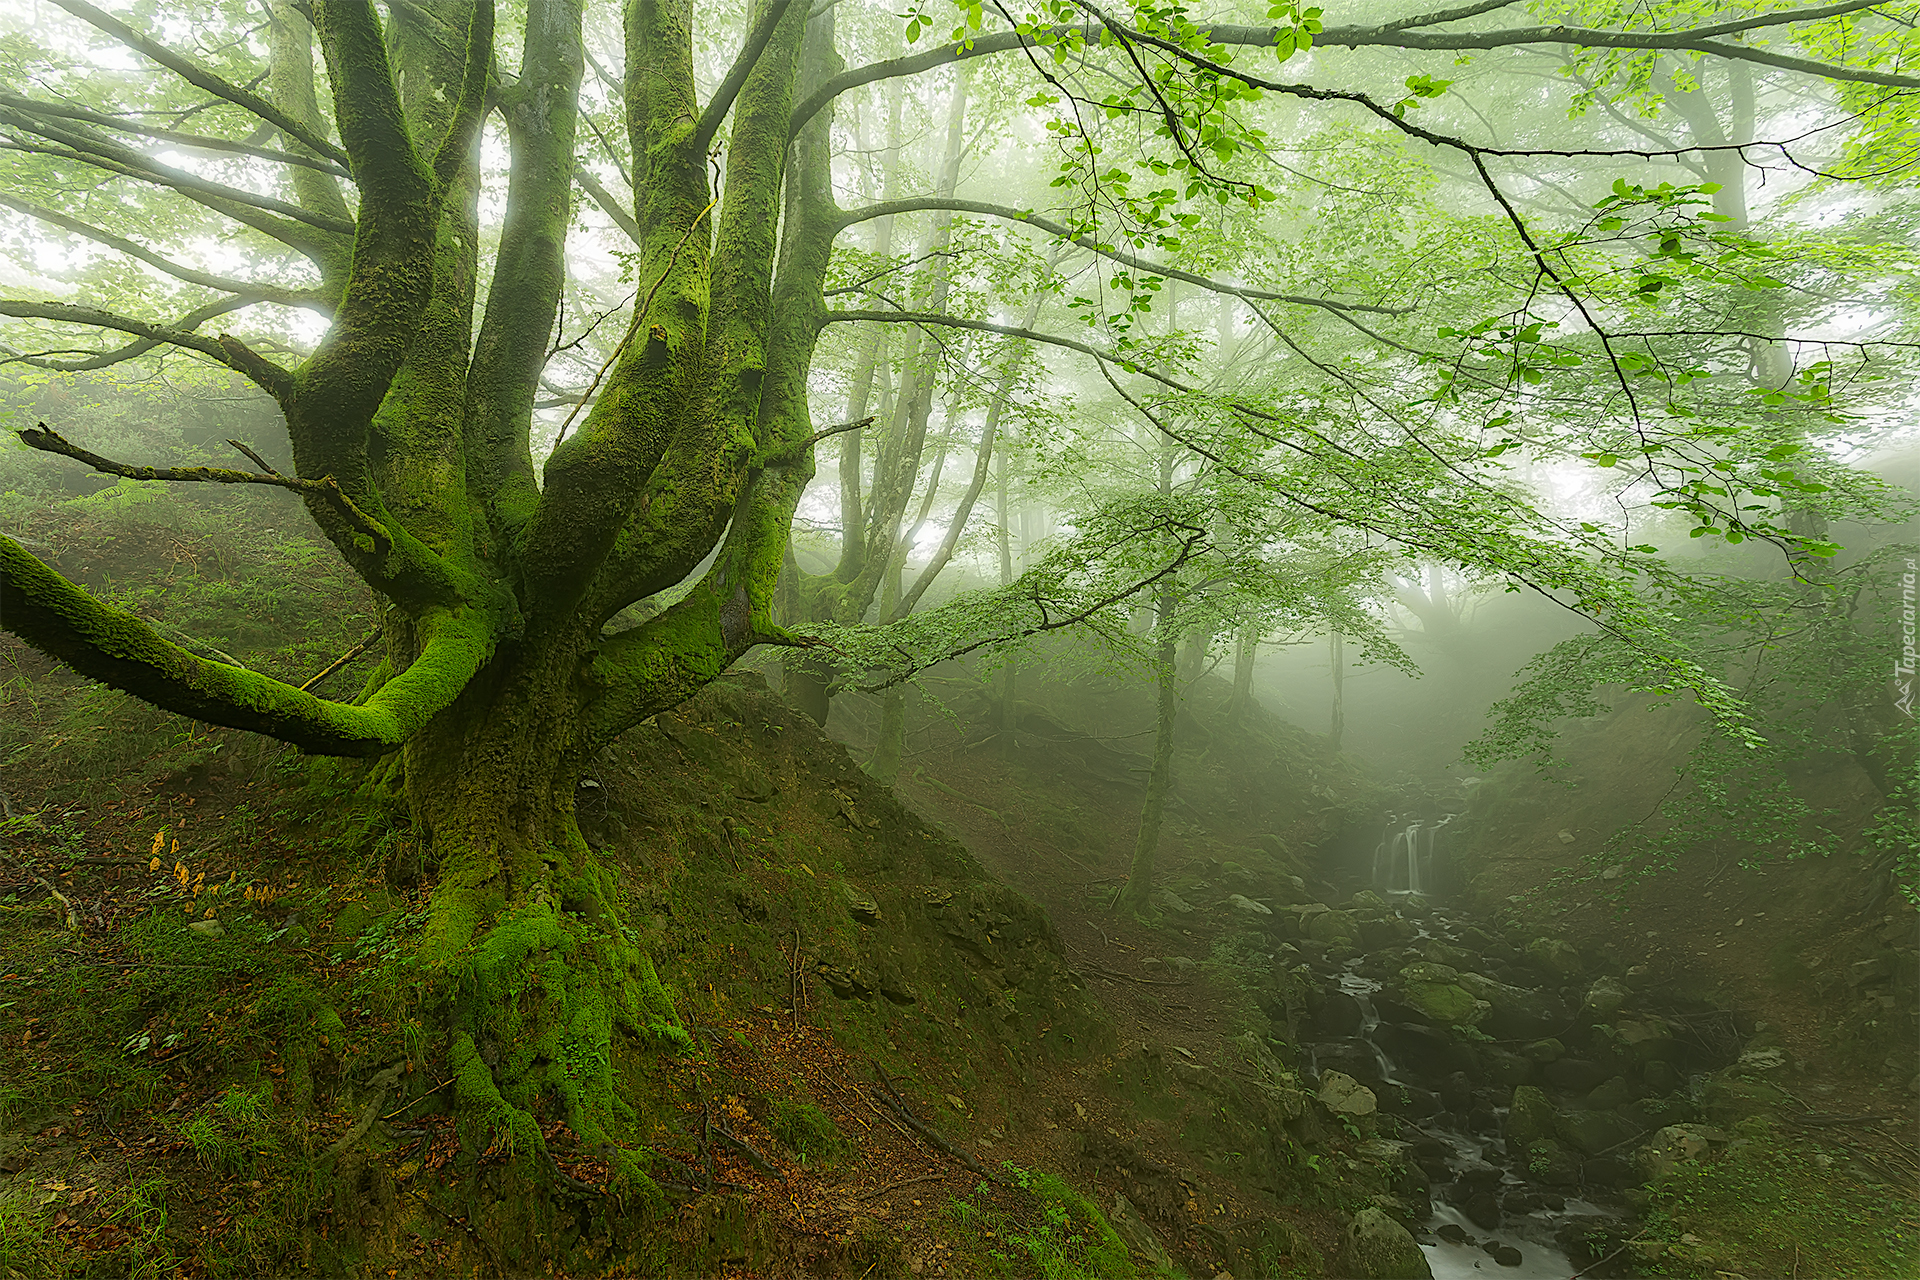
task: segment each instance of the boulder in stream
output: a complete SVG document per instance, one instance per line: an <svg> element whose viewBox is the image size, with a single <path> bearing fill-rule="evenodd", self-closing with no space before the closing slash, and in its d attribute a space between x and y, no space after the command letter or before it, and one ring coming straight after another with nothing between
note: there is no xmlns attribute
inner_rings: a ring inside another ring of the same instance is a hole
<svg viewBox="0 0 1920 1280"><path fill-rule="evenodd" d="M1506 1124L1507 1141L1517 1152L1540 1140L1554 1136L1556 1111L1544 1091L1534 1086L1522 1086L1515 1089Z"/></svg>
<svg viewBox="0 0 1920 1280"><path fill-rule="evenodd" d="M1431 1280L1432 1272L1425 1255L1408 1230L1379 1208L1366 1208L1356 1214L1345 1233L1338 1274L1357 1280Z"/></svg>
<svg viewBox="0 0 1920 1280"><path fill-rule="evenodd" d="M1577 950L1563 940L1541 937L1533 940L1526 945L1525 954L1537 967L1557 978L1564 980L1576 978L1584 973L1585 966Z"/></svg>

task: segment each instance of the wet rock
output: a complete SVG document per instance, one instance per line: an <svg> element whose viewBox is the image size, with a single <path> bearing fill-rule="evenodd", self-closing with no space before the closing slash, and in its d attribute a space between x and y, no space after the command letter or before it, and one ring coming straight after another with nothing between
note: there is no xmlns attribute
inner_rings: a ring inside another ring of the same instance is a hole
<svg viewBox="0 0 1920 1280"><path fill-rule="evenodd" d="M1467 1162L1457 1170L1456 1181L1473 1192L1478 1192L1496 1189L1505 1176L1499 1168L1483 1160L1473 1160Z"/></svg>
<svg viewBox="0 0 1920 1280"><path fill-rule="evenodd" d="M1555 1120L1555 1133L1564 1143L1589 1156L1596 1156L1620 1146L1639 1136L1639 1129L1629 1121L1611 1111L1562 1112Z"/></svg>
<svg viewBox="0 0 1920 1280"><path fill-rule="evenodd" d="M1525 1159L1525 1173L1529 1177L1548 1186L1570 1188L1580 1183L1580 1162L1576 1155L1554 1138L1542 1138L1528 1147Z"/></svg>
<svg viewBox="0 0 1920 1280"><path fill-rule="evenodd" d="M1544 1207L1543 1199L1538 1193L1522 1191L1514 1191L1502 1197L1501 1206L1504 1212L1514 1215L1523 1215Z"/></svg>
<svg viewBox="0 0 1920 1280"><path fill-rule="evenodd" d="M1443 983L1408 981L1404 989L1407 1002L1426 1019L1437 1024L1453 1026L1478 1026L1493 1013L1492 1005L1478 999L1461 986ZM1412 966L1412 968L1427 968L1433 966Z"/></svg>
<svg viewBox="0 0 1920 1280"><path fill-rule="evenodd" d="M1453 984L1460 978L1460 971L1447 965L1421 961L1407 966L1401 970L1401 977L1407 982L1434 985Z"/></svg>
<svg viewBox="0 0 1920 1280"><path fill-rule="evenodd" d="M1617 1188L1629 1185L1639 1180L1631 1162L1611 1155L1588 1160L1582 1165L1582 1176L1589 1185Z"/></svg>
<svg viewBox="0 0 1920 1280"><path fill-rule="evenodd" d="M1455 1245L1464 1245L1469 1243L1470 1237L1464 1228L1456 1223L1445 1223L1436 1229L1435 1234L1442 1240Z"/></svg>
<svg viewBox="0 0 1920 1280"><path fill-rule="evenodd" d="M1649 1016L1637 1018L1618 1018L1613 1023L1613 1041L1625 1054L1628 1060L1638 1065L1658 1060L1670 1060L1679 1056L1681 1047L1675 1036L1673 1027L1663 1019Z"/></svg>
<svg viewBox="0 0 1920 1280"><path fill-rule="evenodd" d="M1847 980L1851 986L1858 987L1885 980L1892 975L1891 963L1883 956L1870 959L1858 961L1850 965L1846 971Z"/></svg>
<svg viewBox="0 0 1920 1280"><path fill-rule="evenodd" d="M1481 1191L1468 1196L1460 1207L1471 1222L1485 1230L1497 1229L1502 1219L1498 1198L1490 1191Z"/></svg>
<svg viewBox="0 0 1920 1280"><path fill-rule="evenodd" d="M1508 1114L1505 1131L1508 1143L1517 1151L1554 1135L1556 1110L1543 1090L1532 1086L1523 1086L1516 1089Z"/></svg>
<svg viewBox="0 0 1920 1280"><path fill-rule="evenodd" d="M1423 949L1422 956L1427 962L1451 967L1458 971L1470 971L1479 968L1478 956L1465 948L1439 940L1430 940Z"/></svg>
<svg viewBox="0 0 1920 1280"><path fill-rule="evenodd" d="M1155 904L1163 910L1182 915L1189 914L1194 911L1194 907L1169 889L1162 889L1154 897Z"/></svg>
<svg viewBox="0 0 1920 1280"><path fill-rule="evenodd" d="M1405 1227L1379 1208L1366 1208L1357 1213L1347 1228L1340 1257L1338 1274L1357 1280L1431 1280L1432 1273L1424 1254Z"/></svg>
<svg viewBox="0 0 1920 1280"><path fill-rule="evenodd" d="M1473 1085L1464 1073L1455 1073L1440 1082L1438 1092L1444 1105L1448 1111L1463 1113L1471 1109L1473 1102Z"/></svg>
<svg viewBox="0 0 1920 1280"><path fill-rule="evenodd" d="M1406 1119L1415 1120L1437 1114L1444 1109L1439 1098L1433 1091L1413 1085L1386 1083L1375 1090L1380 1111Z"/></svg>
<svg viewBox="0 0 1920 1280"><path fill-rule="evenodd" d="M1642 1082L1649 1091L1656 1094L1667 1094L1678 1090L1686 1084L1685 1078L1678 1069L1668 1062L1657 1059L1646 1063L1642 1069Z"/></svg>
<svg viewBox="0 0 1920 1280"><path fill-rule="evenodd" d="M1403 1070L1424 1078L1440 1077L1464 1068L1473 1053L1466 1046L1433 1028L1412 1023L1383 1023L1373 1033L1374 1042Z"/></svg>
<svg viewBox="0 0 1920 1280"><path fill-rule="evenodd" d="M1558 1038L1548 1038L1532 1042L1524 1046L1521 1051L1524 1056L1535 1062L1544 1065L1566 1056L1566 1049Z"/></svg>
<svg viewBox="0 0 1920 1280"><path fill-rule="evenodd" d="M1359 934L1353 917L1349 912L1329 910L1312 916L1307 925L1308 937L1332 945L1340 943L1350 946L1357 944Z"/></svg>
<svg viewBox="0 0 1920 1280"><path fill-rule="evenodd" d="M1595 980L1587 989L1582 1005L1583 1011L1597 1018L1609 1018L1626 1004L1628 992L1618 978L1604 976Z"/></svg>
<svg viewBox="0 0 1920 1280"><path fill-rule="evenodd" d="M1645 1180L1652 1181L1670 1172L1679 1165L1696 1159L1709 1149L1710 1142L1699 1125L1673 1125L1661 1129L1633 1154L1633 1164Z"/></svg>
<svg viewBox="0 0 1920 1280"><path fill-rule="evenodd" d="M1549 1083L1555 1087L1571 1093L1586 1093L1609 1078L1610 1073L1604 1066L1582 1059L1564 1058L1544 1066L1543 1074Z"/></svg>
<svg viewBox="0 0 1920 1280"><path fill-rule="evenodd" d="M1234 911L1249 915L1265 917L1271 917L1273 913L1272 909L1241 894L1236 893L1229 896L1228 904Z"/></svg>
<svg viewBox="0 0 1920 1280"><path fill-rule="evenodd" d="M1521 1250L1510 1245L1501 1245L1492 1256L1497 1265L1505 1267L1517 1267L1523 1264L1523 1255Z"/></svg>
<svg viewBox="0 0 1920 1280"><path fill-rule="evenodd" d="M1324 1076L1329 1070L1342 1072L1368 1084L1377 1084L1385 1078L1377 1055L1372 1046L1360 1038L1319 1043L1312 1046L1315 1064Z"/></svg>
<svg viewBox="0 0 1920 1280"><path fill-rule="evenodd" d="M1584 973L1584 963L1575 948L1561 940L1541 937L1533 940L1526 945L1525 954L1539 968L1559 979L1567 980L1579 977Z"/></svg>
<svg viewBox="0 0 1920 1280"><path fill-rule="evenodd" d="M1584 1102L1586 1108L1592 1110L1613 1110L1621 1107L1633 1100L1633 1089L1623 1076L1614 1076L1603 1082L1588 1093Z"/></svg>
<svg viewBox="0 0 1920 1280"><path fill-rule="evenodd" d="M1487 1024L1488 1031L1498 1039L1519 1040L1557 1033L1566 1027L1570 1018L1563 1004L1553 996L1541 991L1533 991L1500 982L1484 974L1460 974L1459 984L1477 998L1491 1004L1493 1012Z"/></svg>
<svg viewBox="0 0 1920 1280"><path fill-rule="evenodd" d="M1375 1114L1378 1109L1377 1098L1373 1091L1350 1076L1338 1071L1322 1072L1319 1100L1330 1110L1338 1114L1361 1116Z"/></svg>
<svg viewBox="0 0 1920 1280"><path fill-rule="evenodd" d="M1488 1078L1510 1088L1529 1083L1535 1078L1537 1070L1535 1063L1530 1059L1499 1046L1485 1046L1479 1052Z"/></svg>
<svg viewBox="0 0 1920 1280"><path fill-rule="evenodd" d="M1491 1133L1497 1131L1499 1123L1497 1114L1491 1106L1480 1104L1470 1109L1467 1115L1467 1127L1471 1133Z"/></svg>
<svg viewBox="0 0 1920 1280"><path fill-rule="evenodd" d="M1688 1122L1697 1118L1696 1109L1684 1098L1669 1097L1665 1098L1646 1098L1631 1102L1619 1108L1619 1113L1643 1131L1652 1131L1666 1126Z"/></svg>
<svg viewBox="0 0 1920 1280"><path fill-rule="evenodd" d="M1385 912L1389 909L1387 902L1372 890L1362 890L1354 894L1349 902L1352 907Z"/></svg>
<svg viewBox="0 0 1920 1280"><path fill-rule="evenodd" d="M1338 1037L1352 1036L1358 1033L1364 1016L1359 1001L1348 993L1336 989L1327 991L1312 1010L1312 1027L1322 1034Z"/></svg>

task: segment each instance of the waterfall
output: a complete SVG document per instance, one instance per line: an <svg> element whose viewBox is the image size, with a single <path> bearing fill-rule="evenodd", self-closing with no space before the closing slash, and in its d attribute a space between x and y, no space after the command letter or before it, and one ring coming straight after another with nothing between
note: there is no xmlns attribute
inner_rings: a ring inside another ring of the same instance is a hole
<svg viewBox="0 0 1920 1280"><path fill-rule="evenodd" d="M1431 823L1417 819L1401 827L1397 816L1390 816L1374 856L1373 881L1376 888L1386 893L1431 894L1442 888L1445 880L1444 861L1435 861L1440 852L1439 839L1442 830L1456 815L1448 814Z"/></svg>

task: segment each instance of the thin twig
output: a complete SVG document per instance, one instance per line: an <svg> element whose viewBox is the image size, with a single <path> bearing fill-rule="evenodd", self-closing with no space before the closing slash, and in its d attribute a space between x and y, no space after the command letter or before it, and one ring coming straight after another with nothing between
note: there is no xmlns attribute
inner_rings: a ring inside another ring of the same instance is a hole
<svg viewBox="0 0 1920 1280"><path fill-rule="evenodd" d="M0 854L0 860L31 878L50 896L59 902L64 910L68 929L76 933L81 933L81 925L78 911L72 901L25 863Z"/></svg>
<svg viewBox="0 0 1920 1280"><path fill-rule="evenodd" d="M375 626L363 639L350 650L299 687L301 691L307 691L357 658L382 636L381 626Z"/></svg>
<svg viewBox="0 0 1920 1280"><path fill-rule="evenodd" d="M863 1203L891 1191L907 1186L939 1181L944 1181L948 1175L940 1173L933 1173L899 1180L855 1198L852 1203Z"/></svg>

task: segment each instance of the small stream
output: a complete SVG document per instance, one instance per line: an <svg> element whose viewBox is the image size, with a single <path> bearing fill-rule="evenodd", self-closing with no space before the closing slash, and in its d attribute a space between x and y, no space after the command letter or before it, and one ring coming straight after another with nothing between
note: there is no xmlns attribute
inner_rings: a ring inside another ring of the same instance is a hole
<svg viewBox="0 0 1920 1280"><path fill-rule="evenodd" d="M1584 1200L1553 1196L1561 1208L1543 1208L1518 1215L1503 1212L1499 1227L1489 1230L1474 1223L1461 1208L1439 1199L1432 1200L1432 1213L1416 1238L1426 1255L1436 1280L1497 1274L1520 1280L1565 1280L1578 1269L1553 1241L1557 1227L1570 1216L1603 1214L1607 1211ZM1503 1197L1530 1190L1525 1180L1497 1168L1489 1158L1489 1143L1449 1127L1450 1117L1443 1112L1412 1128L1444 1147L1443 1159L1455 1186L1494 1187ZM1383 984L1356 972L1365 957L1347 960L1334 979L1338 989L1355 1000L1360 1009L1359 1037L1373 1049L1383 1085L1415 1085L1401 1077L1393 1061L1374 1039L1382 1020L1372 998ZM1417 851L1418 827L1405 834L1406 844ZM1434 937L1424 921L1415 936L1422 941ZM1494 1113L1504 1123L1504 1107Z"/></svg>

